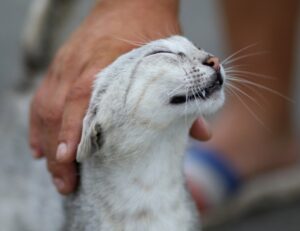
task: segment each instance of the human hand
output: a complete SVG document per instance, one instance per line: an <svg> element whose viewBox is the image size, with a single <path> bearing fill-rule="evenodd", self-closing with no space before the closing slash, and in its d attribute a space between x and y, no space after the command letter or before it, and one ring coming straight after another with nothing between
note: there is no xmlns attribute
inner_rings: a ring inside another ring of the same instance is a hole
<svg viewBox="0 0 300 231"><path fill-rule="evenodd" d="M121 54L135 47L134 46L115 39L115 36L127 39L134 39L134 32L140 32L154 39L161 37L165 32L161 22L165 22L165 25L173 25L178 28L176 0L163 0L164 4L158 4L153 0L140 1L138 0L113 2L104 0L96 6L80 27L58 52L51 65L46 76L37 91L32 101L30 115L30 143L35 158L46 157L48 169L52 175L54 183L60 193L65 194L72 193L76 189L77 178L75 160L77 146L80 140L82 125L82 121L88 106L95 74L110 63ZM207 127L199 120L193 126L191 133L194 137L204 140L208 139L209 135ZM174 33L180 33L179 29L175 29ZM153 31L160 32L153 35Z"/></svg>

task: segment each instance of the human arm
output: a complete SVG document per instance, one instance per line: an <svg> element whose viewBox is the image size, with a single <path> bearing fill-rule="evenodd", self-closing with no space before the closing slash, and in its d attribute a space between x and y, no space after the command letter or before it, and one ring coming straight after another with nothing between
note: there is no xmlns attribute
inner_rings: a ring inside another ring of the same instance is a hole
<svg viewBox="0 0 300 231"><path fill-rule="evenodd" d="M89 101L95 74L119 56L135 47L134 42L145 42L172 34L180 33L178 17L178 0L161 0L158 5L157 0L104 0L97 3L85 20L76 31L57 53L42 83L36 92L31 105L30 128L30 143L36 158L46 156L48 169L51 173L57 188L63 194L67 194L73 191L76 187L77 178L75 160L76 149L80 139L82 123ZM198 124L192 133L202 139L209 136L204 126ZM128 44L122 40L134 41Z"/></svg>

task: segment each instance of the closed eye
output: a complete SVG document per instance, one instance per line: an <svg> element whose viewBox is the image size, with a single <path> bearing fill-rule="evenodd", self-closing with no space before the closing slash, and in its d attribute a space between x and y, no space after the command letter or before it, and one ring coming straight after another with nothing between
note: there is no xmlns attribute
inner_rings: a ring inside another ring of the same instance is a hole
<svg viewBox="0 0 300 231"><path fill-rule="evenodd" d="M153 51L145 56L149 56L162 53L172 54L176 54L172 52L167 50L157 50Z"/></svg>

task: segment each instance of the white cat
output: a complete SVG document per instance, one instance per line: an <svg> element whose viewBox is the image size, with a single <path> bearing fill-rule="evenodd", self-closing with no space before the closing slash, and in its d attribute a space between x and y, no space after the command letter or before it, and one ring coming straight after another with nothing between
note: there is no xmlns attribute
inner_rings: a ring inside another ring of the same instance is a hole
<svg viewBox="0 0 300 231"><path fill-rule="evenodd" d="M196 118L214 113L221 107L224 101L223 82L225 77L223 69L216 58L204 51L199 49L184 37L174 36L169 38L154 41L119 57L115 62L98 74L87 114L84 119L82 136L77 155L77 160L81 162L80 187L76 194L68 198L67 217L67 222L64 230L107 231L115 231L119 230L130 231L172 231L192 231L200 229L200 220L195 206L185 186L185 179L183 173L183 158L190 127Z"/></svg>

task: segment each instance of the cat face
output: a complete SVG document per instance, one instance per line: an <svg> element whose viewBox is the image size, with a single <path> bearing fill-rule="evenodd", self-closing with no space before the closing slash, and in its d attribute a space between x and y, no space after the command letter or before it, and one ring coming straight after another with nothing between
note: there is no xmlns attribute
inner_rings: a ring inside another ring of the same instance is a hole
<svg viewBox="0 0 300 231"><path fill-rule="evenodd" d="M148 52L141 58L139 63L136 67L135 72L136 77L131 86L127 96L126 105L130 109L133 116L144 118L157 123L167 123L167 121L176 120L181 117L196 117L213 113L222 106L224 99L223 83L225 79L224 71L218 59L203 50L199 49L186 39L180 36L175 36L168 39L155 41L149 44Z"/></svg>
<svg viewBox="0 0 300 231"><path fill-rule="evenodd" d="M200 116L204 116L215 112L221 107L224 101L224 96L223 83L225 80L224 70L217 58L201 49L196 48L192 43L182 36L174 36L169 38L154 41L119 57L114 63L109 66L98 75L95 84L89 108L83 124L83 130L81 143L79 147L86 146L99 148L101 144L101 140L96 141L100 131L106 130L110 127L121 126L125 124L145 124L149 127L153 126L160 127L165 127L173 123L180 123L187 119L191 121Z"/></svg>

